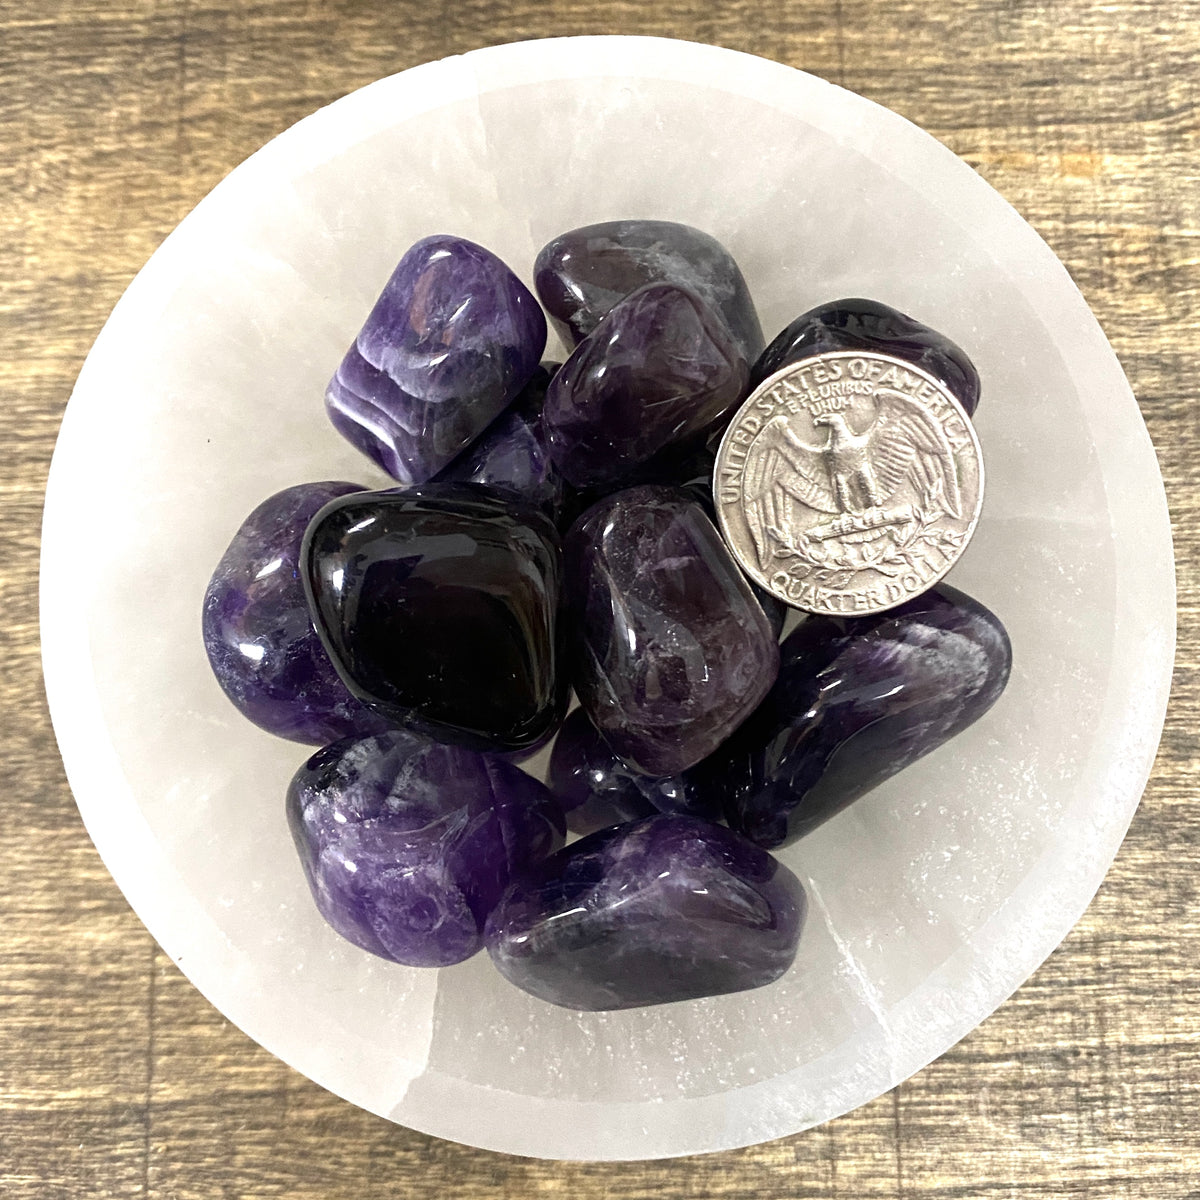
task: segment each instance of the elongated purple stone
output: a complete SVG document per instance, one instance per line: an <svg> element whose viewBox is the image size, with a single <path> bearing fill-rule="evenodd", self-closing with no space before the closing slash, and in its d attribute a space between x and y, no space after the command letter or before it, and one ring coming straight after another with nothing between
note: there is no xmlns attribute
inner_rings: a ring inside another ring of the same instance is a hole
<svg viewBox="0 0 1200 1200"><path fill-rule="evenodd" d="M460 454L519 393L535 371L546 341L546 320L535 298L501 260L484 248L462 238L438 234L416 243L402 258L327 388L326 411L338 431L400 482L419 483L429 479Z"/></svg>
<svg viewBox="0 0 1200 1200"><path fill-rule="evenodd" d="M689 783L716 801L723 800L729 825L762 847L775 848L803 836L866 792L970 726L990 709L1006 687L1011 665L1011 646L1001 621L977 601L941 583L927 593L883 614L859 618L808 617L782 644L779 677L767 700L718 752L689 774Z"/></svg>
<svg viewBox="0 0 1200 1200"><path fill-rule="evenodd" d="M552 517L557 515L563 503L566 485L551 459L542 419L542 409L547 388L559 364L541 364L513 404L500 415L469 448L438 475L438 481L471 482L511 492L524 501L536 505Z"/></svg>
<svg viewBox="0 0 1200 1200"><path fill-rule="evenodd" d="M779 649L766 616L701 506L670 489L645 486L618 493L593 506L574 526L564 546L568 604L573 640L573 683L583 709L614 751L638 771L655 776L675 775L711 753L754 709L770 688L778 671Z"/></svg>
<svg viewBox="0 0 1200 1200"><path fill-rule="evenodd" d="M616 304L561 368L548 389L543 415L552 458L567 482L581 488L615 483L668 447L704 431L743 398L748 378L748 363L719 317L690 290L671 284L648 284Z"/></svg>
<svg viewBox="0 0 1200 1200"><path fill-rule="evenodd" d="M878 351L912 363L941 381L960 402L969 416L976 410L980 397L980 377L970 358L956 343L932 328L877 300L850 298L823 304L802 314L778 334L753 365L751 387L791 363L819 354L841 350Z"/></svg>
<svg viewBox="0 0 1200 1200"><path fill-rule="evenodd" d="M549 735L563 718L568 683L563 667L558 619L561 573L559 536L543 513L504 494L473 484L429 483L416 488L364 493L331 503L311 522L300 557L306 593L319 633L339 673L356 696L392 721L471 749L510 752L531 748Z"/></svg>
<svg viewBox="0 0 1200 1200"><path fill-rule="evenodd" d="M342 740L318 752L297 771L287 792L287 817L307 880L321 914L340 935L373 954L411 966L442 966L461 961L479 950L485 921L512 878L563 845L564 832L559 808L543 785L504 760L434 743L409 731L395 730L374 738Z"/></svg>
<svg viewBox="0 0 1200 1200"><path fill-rule="evenodd" d="M313 626L298 569L302 536L312 517L333 498L364 490L360 485L339 481L322 481L291 486L265 499L243 522L214 570L204 596L201 624L205 649L218 684L241 713L258 726L283 738L320 745L354 734L380 733L391 724L364 707L343 685Z"/></svg>
<svg viewBox="0 0 1200 1200"><path fill-rule="evenodd" d="M515 985L552 1004L583 1011L622 1009L698 998L759 987L778 979L792 965L805 915L806 895L795 875L770 855L723 827L689 816L660 815L595 833L543 861L515 880L490 916L485 932L488 952L499 971Z"/></svg>
<svg viewBox="0 0 1200 1200"><path fill-rule="evenodd" d="M691 786L685 775L654 779L633 770L611 750L580 707L567 716L553 745L546 782L565 811L568 829L580 835L661 812L677 812L717 819L721 816L720 806Z"/></svg>
<svg viewBox="0 0 1200 1200"><path fill-rule="evenodd" d="M722 317L744 357L751 362L763 349L763 334L748 287L733 257L715 238L690 226L670 221L638 219L604 222L571 230L555 238L539 252L535 265L535 289L567 345L573 346L589 335L616 303L647 283L666 282L687 287Z"/></svg>

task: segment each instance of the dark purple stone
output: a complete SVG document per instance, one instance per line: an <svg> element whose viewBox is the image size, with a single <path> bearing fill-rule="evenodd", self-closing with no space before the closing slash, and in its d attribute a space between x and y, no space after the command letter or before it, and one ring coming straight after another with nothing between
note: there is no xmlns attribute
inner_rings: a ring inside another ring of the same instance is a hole
<svg viewBox="0 0 1200 1200"><path fill-rule="evenodd" d="M618 493L593 506L574 526L564 546L569 618L571 622L573 682L582 707L613 750L638 771L655 776L675 775L710 754L754 709L773 684L778 667L778 647L765 614L701 506L669 489L645 486Z"/></svg>
<svg viewBox="0 0 1200 1200"><path fill-rule="evenodd" d="M521 391L536 368L546 341L546 320L534 297L500 259L487 250L462 238L439 235L420 240L401 259L326 391L326 407L333 424L346 438L402 483L419 483L429 479L456 458Z"/></svg>
<svg viewBox="0 0 1200 1200"><path fill-rule="evenodd" d="M856 297L820 305L799 316L772 341L752 367L752 387L789 364L814 355L835 351L875 351L913 363L943 383L971 415L981 399L979 374L968 356L957 344L935 330L881 302Z"/></svg>
<svg viewBox="0 0 1200 1200"><path fill-rule="evenodd" d="M767 700L718 752L689 774L689 781L716 802L723 800L729 825L763 847L775 848L801 837L872 788L970 726L996 702L1007 684L1011 663L1010 641L999 619L975 600L941 583L925 594L883 614L859 618L808 617L782 644L779 677Z"/></svg>
<svg viewBox="0 0 1200 1200"><path fill-rule="evenodd" d="M294 775L287 793L288 820L308 883L322 916L340 935L369 952L409 966L444 966L464 960L481 948L483 924L512 878L563 845L562 816L546 788L520 769L494 757L434 743L410 731L395 730L375 738L342 740L316 753Z"/></svg>
<svg viewBox="0 0 1200 1200"><path fill-rule="evenodd" d="M301 570L318 630L337 669L355 696L390 719L438 738L480 750L515 751L536 745L560 722L565 709L566 673L560 670L557 615L560 590L560 552L557 532L545 515L507 495L469 484L430 483L417 488L364 493L331 503L317 516L305 536Z"/></svg>
<svg viewBox="0 0 1200 1200"><path fill-rule="evenodd" d="M663 282L686 286L721 316L744 357L752 362L764 345L762 330L746 282L730 253L710 235L687 225L660 220L620 220L586 226L560 235L540 250L535 265L535 287L542 302L568 347L579 343L619 301L645 284Z"/></svg>
<svg viewBox="0 0 1200 1200"><path fill-rule="evenodd" d="M600 831L555 854L518 878L503 896L486 924L486 948L499 971L518 987L555 1005L585 1011L620 1009L686 1000L756 988L780 978L793 962L806 910L805 892L794 874L771 856L724 827L683 815L659 815Z"/></svg>
<svg viewBox="0 0 1200 1200"><path fill-rule="evenodd" d="M541 416L545 393L558 363L541 365L515 402L493 422L478 440L439 474L438 481L471 482L509 491L553 516L557 515L563 503L565 483L551 459Z"/></svg>
<svg viewBox="0 0 1200 1200"><path fill-rule="evenodd" d="M610 748L580 708L567 715L554 744L546 781L565 811L568 829L580 835L661 812L688 814L719 820L722 809L692 787L685 776L650 778L631 769Z"/></svg>
<svg viewBox="0 0 1200 1200"><path fill-rule="evenodd" d="M649 284L618 302L561 368L548 389L543 415L552 457L563 476L577 488L614 484L670 446L701 433L743 398L748 380L748 363L713 310L689 290L670 284Z"/></svg>
<svg viewBox="0 0 1200 1200"><path fill-rule="evenodd" d="M259 727L286 739L321 745L353 734L380 733L392 724L365 708L344 686L321 643L311 619L299 573L300 539L315 513L334 498L362 490L362 486L337 480L291 486L264 500L243 522L215 569L203 601L202 626L205 649L218 683L240 712Z"/></svg>

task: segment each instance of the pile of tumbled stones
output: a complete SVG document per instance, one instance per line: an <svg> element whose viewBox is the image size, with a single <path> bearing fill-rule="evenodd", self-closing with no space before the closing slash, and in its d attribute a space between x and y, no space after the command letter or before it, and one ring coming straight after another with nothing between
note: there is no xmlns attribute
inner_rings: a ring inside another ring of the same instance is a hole
<svg viewBox="0 0 1200 1200"><path fill-rule="evenodd" d="M404 965L446 966L484 947L510 982L552 1003L584 1010L634 1007L741 990L775 981L793 962L806 908L802 884L771 854L973 722L993 704L1007 681L1011 651L1001 622L977 602L943 584L887 613L859 618L806 617L780 644L783 609L744 578L713 523L711 475L718 434L755 384L796 359L832 350L876 350L913 362L946 384L970 413L979 399L979 379L966 354L941 334L874 300L841 300L804 312L767 347L741 271L718 241L687 225L643 220L598 224L562 234L537 255L534 294L491 252L459 237L430 236L405 253L329 385L325 403L334 427L399 482L385 491L337 480L298 484L264 500L242 524L212 577L202 611L205 647L219 684L245 717L278 736L324 746L297 770L286 795L287 818L318 909L334 929L359 947ZM564 364L539 363L548 335L543 305L572 351ZM517 765L554 738L546 785ZM567 828L586 836L563 849Z"/></svg>

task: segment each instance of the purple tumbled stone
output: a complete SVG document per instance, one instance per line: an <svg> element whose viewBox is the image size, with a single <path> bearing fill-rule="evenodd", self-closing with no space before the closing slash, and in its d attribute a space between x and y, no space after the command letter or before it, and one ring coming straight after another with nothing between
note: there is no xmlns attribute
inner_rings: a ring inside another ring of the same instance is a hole
<svg viewBox="0 0 1200 1200"><path fill-rule="evenodd" d="M491 252L465 239L439 234L416 243L401 259L327 388L326 411L339 432L403 484L427 481L460 454L519 393L535 371L546 341L546 320L535 298L505 264Z"/></svg>
<svg viewBox="0 0 1200 1200"><path fill-rule="evenodd" d="M343 685L313 626L298 569L302 537L314 514L332 499L362 490L361 485L338 481L322 481L289 487L264 500L243 522L216 567L205 593L202 612L203 641L214 675L226 695L244 716L265 730L291 740L320 745L354 734L380 733L391 724L368 710Z"/></svg>
<svg viewBox="0 0 1200 1200"><path fill-rule="evenodd" d="M654 776L673 776L708 755L751 713L770 688L778 671L779 649L766 616L701 505L670 489L646 486L617 493L594 506L575 524L564 545L566 592L571 625L573 682L581 705L613 750L639 771Z"/></svg>
<svg viewBox="0 0 1200 1200"><path fill-rule="evenodd" d="M514 881L493 912L486 927L487 951L500 972L515 985L552 1004L583 1011L621 1009L686 1000L755 988L776 981L793 963L806 909L805 892L794 874L770 855L729 830L701 819L679 815L659 815L596 833L555 854Z"/></svg>
<svg viewBox="0 0 1200 1200"><path fill-rule="evenodd" d="M768 698L719 751L689 774L689 783L723 804L730 826L765 848L775 848L801 837L872 788L968 727L987 712L1005 689L1011 666L1011 646L1001 621L981 604L943 583L886 613L860 618L808 617L782 644L779 677Z"/></svg>
<svg viewBox="0 0 1200 1200"><path fill-rule="evenodd" d="M852 297L822 305L803 313L784 329L763 352L752 368L752 387L789 364L814 355L841 350L877 351L910 362L941 381L960 402L969 416L975 411L980 398L980 377L971 360L957 344L934 329L879 301Z"/></svg>
<svg viewBox="0 0 1200 1200"><path fill-rule="evenodd" d="M671 284L649 284L630 294L614 306L557 373L548 390L543 413L552 459L569 483L581 488L614 483L671 446L705 430L743 398L748 378L748 361L734 343L720 318L690 290Z"/></svg>
<svg viewBox="0 0 1200 1200"><path fill-rule="evenodd" d="M287 792L287 817L306 877L321 914L340 935L373 954L411 966L443 966L461 961L479 950L485 921L512 878L563 845L564 832L559 808L542 784L504 760L432 742L412 732L395 730L375 738L342 740L316 753L296 772Z"/></svg>
<svg viewBox="0 0 1200 1200"><path fill-rule="evenodd" d="M546 782L566 813L567 828L580 835L661 812L676 812L716 819L721 815L720 805L699 794L683 775L652 779L633 770L611 750L582 709L575 709L563 723L553 747Z"/></svg>
<svg viewBox="0 0 1200 1200"><path fill-rule="evenodd" d="M733 257L715 238L693 227L670 221L637 219L605 222L574 229L555 238L539 252L535 265L535 286L542 302L567 345L574 346L591 332L616 303L645 284L659 282L679 284L690 289L722 317L745 358L751 362L763 349L763 334L749 290Z"/></svg>
<svg viewBox="0 0 1200 1200"><path fill-rule="evenodd" d="M551 459L541 416L545 393L558 364L549 363L540 365L515 402L493 422L477 441L438 475L438 481L472 482L508 491L554 516L563 504L565 483Z"/></svg>

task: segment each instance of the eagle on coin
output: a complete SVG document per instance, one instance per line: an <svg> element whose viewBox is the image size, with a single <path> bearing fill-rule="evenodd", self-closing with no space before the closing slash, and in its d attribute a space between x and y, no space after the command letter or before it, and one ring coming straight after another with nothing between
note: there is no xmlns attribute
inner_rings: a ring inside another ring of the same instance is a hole
<svg viewBox="0 0 1200 1200"><path fill-rule="evenodd" d="M876 412L868 427L856 433L842 412L814 416L812 425L828 429L827 443L819 447L808 446L795 432L788 417L780 414L767 421L748 448L742 486L744 509L761 564L766 568L771 555L771 538L790 544L789 530L797 503L820 512L857 518L880 511L907 481L915 487L926 510L939 510L957 518L961 516L961 499L953 451L942 427L920 404L898 391L882 388L875 392Z"/></svg>

